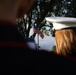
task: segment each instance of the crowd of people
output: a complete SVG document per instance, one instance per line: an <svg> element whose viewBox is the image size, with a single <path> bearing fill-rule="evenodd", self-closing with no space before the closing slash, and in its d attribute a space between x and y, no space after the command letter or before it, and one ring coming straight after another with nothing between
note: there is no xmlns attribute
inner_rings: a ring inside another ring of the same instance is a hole
<svg viewBox="0 0 76 75"><path fill-rule="evenodd" d="M68 72L68 74L73 73L75 73L76 65L76 34L76 22L69 22L69 24L65 23L66 24L69 26L65 26L63 21L63 28L57 29L55 28L58 27L62 27L60 26L61 22L58 26L58 24L57 22L56 24L57 26L54 25L56 23L54 22L52 21L53 22L54 28L55 29L53 29L56 41L56 51L53 52L53 51L50 52L42 50L36 51L38 50L33 50L33 49L29 47L25 40L25 39L20 33L17 29L18 25L17 26L16 20L17 18L21 18L26 14L28 13L32 6L35 0L0 0L0 73L5 74L15 75L19 74L23 75L24 74L29 74L31 73L33 75L39 73L39 74L43 73L44 74L49 73L51 74L52 72L57 74L61 73L57 71L61 70L61 72ZM50 17L50 21L51 23L51 18ZM47 21L49 21L48 19ZM75 25L72 25L73 24Z"/></svg>

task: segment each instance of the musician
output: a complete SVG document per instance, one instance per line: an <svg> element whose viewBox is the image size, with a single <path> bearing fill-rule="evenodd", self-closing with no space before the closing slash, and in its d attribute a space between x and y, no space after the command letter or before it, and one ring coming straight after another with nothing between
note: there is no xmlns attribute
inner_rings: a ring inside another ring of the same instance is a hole
<svg viewBox="0 0 76 75"><path fill-rule="evenodd" d="M53 34L52 34L55 39L56 43L56 51L55 52L59 55L67 56L71 56L75 58L76 58L76 37L75 39L76 35L76 18L66 17L47 17L46 19L47 21L52 23L53 24L52 29Z"/></svg>

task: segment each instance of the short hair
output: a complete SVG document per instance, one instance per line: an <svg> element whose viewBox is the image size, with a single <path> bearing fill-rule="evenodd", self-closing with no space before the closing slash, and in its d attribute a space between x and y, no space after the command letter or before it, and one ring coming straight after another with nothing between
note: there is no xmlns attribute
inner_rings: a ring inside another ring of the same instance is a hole
<svg viewBox="0 0 76 75"><path fill-rule="evenodd" d="M72 54L72 55L76 54L76 28L72 28L74 29L65 29L56 31L55 34L56 45L56 49L57 53L63 55L61 54L66 55Z"/></svg>

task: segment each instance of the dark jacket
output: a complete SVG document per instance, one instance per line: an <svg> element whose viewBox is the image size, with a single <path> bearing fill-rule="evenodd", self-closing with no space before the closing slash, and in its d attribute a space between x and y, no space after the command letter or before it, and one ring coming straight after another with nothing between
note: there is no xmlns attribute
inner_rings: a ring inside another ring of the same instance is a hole
<svg viewBox="0 0 76 75"><path fill-rule="evenodd" d="M60 56L56 54L53 52L49 52L42 50L36 51L38 50L34 50L30 48L29 47L26 42L25 39L20 33L17 29L18 28L12 25L14 24L8 23L4 22L6 23L0 23L0 71L1 71L0 73L4 74L4 73L12 75L18 74L23 75L23 74L26 75L24 74L29 75L31 72L31 75L34 75L36 72L36 74L40 74L41 75L41 73L48 75L48 73L53 73L54 75L54 73L58 74L61 72L57 72L57 73L54 71L60 71L65 73L66 72L71 73L69 72L75 73L74 69L75 71L76 69L76 59L72 59L68 57L66 57Z"/></svg>

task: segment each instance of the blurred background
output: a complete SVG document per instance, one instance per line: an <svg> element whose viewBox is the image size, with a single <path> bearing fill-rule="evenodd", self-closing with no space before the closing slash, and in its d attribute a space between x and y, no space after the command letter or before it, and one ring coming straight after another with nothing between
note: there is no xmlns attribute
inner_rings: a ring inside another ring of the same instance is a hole
<svg viewBox="0 0 76 75"><path fill-rule="evenodd" d="M26 15L25 13L25 16L21 19L17 19L17 22L19 26L18 29L25 38L31 38L35 40L35 43L37 47L38 45L39 49L43 49L42 48L46 50L46 49L48 50L55 49L55 41L54 37L51 36L52 31L51 33L52 24L48 22L46 22L45 17L49 17L47 16L54 17L63 17L61 16L65 17L63 16L70 17L76 17L76 0L36 0L32 8L28 14ZM37 28L35 29L39 31L35 32L34 33L33 28ZM45 36L44 37L42 36L41 35L41 34Z"/></svg>

